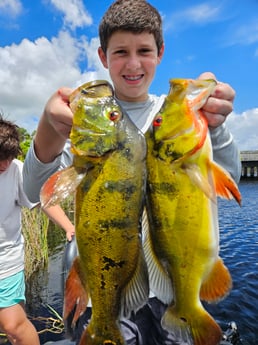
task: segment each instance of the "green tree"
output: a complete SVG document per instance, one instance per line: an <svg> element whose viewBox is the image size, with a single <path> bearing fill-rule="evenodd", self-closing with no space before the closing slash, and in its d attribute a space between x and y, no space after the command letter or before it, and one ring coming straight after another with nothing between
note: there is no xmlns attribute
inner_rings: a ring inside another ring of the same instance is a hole
<svg viewBox="0 0 258 345"><path fill-rule="evenodd" d="M23 161L24 161L26 155L29 148L35 132L31 134L25 129L21 127L19 127L20 141L20 146L22 151L21 155L17 158Z"/></svg>

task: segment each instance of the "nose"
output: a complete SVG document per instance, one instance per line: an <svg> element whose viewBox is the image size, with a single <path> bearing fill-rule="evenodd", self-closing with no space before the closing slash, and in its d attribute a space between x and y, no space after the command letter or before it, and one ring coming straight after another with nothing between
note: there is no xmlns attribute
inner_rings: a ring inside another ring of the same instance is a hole
<svg viewBox="0 0 258 345"><path fill-rule="evenodd" d="M126 62L126 67L131 70L135 70L141 66L140 60L138 56L136 55L138 54L130 54L128 57L127 64Z"/></svg>

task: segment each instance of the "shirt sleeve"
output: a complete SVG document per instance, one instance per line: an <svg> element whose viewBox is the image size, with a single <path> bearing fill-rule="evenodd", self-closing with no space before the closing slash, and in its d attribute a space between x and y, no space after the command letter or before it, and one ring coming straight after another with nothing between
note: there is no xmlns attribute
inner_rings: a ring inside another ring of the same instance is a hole
<svg viewBox="0 0 258 345"><path fill-rule="evenodd" d="M240 181L241 173L241 164L240 153L231 133L229 131L224 123L222 125L214 129L210 129L210 134L213 150L213 156L215 161L230 173L233 178L237 183Z"/></svg>
<svg viewBox="0 0 258 345"><path fill-rule="evenodd" d="M27 196L31 202L35 203L39 202L40 198L40 190L45 181L55 172L64 168L72 164L72 155L70 152L70 141L68 140L66 144L62 153L53 161L49 163L44 163L39 160L36 155L34 149L34 143L32 143L27 154L24 162L23 171L23 187L25 192Z"/></svg>
<svg viewBox="0 0 258 345"><path fill-rule="evenodd" d="M23 188L23 177L22 173L23 169L23 162L17 159L14 159L13 162L14 170L15 182L17 186L16 197L16 203L21 207L25 207L29 209L31 209L38 205L38 203L34 203L30 202Z"/></svg>

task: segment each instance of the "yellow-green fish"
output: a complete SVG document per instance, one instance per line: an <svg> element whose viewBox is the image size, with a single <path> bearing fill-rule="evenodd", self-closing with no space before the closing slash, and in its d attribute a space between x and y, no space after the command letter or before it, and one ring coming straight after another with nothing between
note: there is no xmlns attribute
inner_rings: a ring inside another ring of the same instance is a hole
<svg viewBox="0 0 258 345"><path fill-rule="evenodd" d="M146 145L144 136L131 121L115 100L112 86L107 81L95 81L83 85L73 92L70 98L70 106L74 114L72 129L70 134L71 144L71 150L74 155L73 165L51 177L41 191L43 204L49 204L58 202L68 193L76 188L75 209L75 227L77 244L79 255L69 273L66 283L64 309L64 319L77 306L74 322L85 309L90 297L92 306L92 314L90 322L83 334L80 341L80 345L121 345L125 343L119 324L120 316L128 317L132 310L137 310L147 301L149 293L148 274L141 244L141 219L145 189L146 175Z"/></svg>
<svg viewBox="0 0 258 345"><path fill-rule="evenodd" d="M162 327L174 334L176 338L188 344L201 345L217 345L221 339L222 333L220 327L202 305L201 299L212 302L217 301L229 293L232 283L230 274L219 256L219 231L216 199L217 195L230 199L234 197L239 203L241 198L237 186L228 173L215 163L212 158L212 149L208 131L207 121L200 109L214 89L216 82L212 80L175 79L170 81L171 88L161 109L154 119L152 130L146 134L148 147L147 160L147 213L150 230L146 233L145 250L149 268L151 289L168 307L162 319ZM167 295L161 276L157 278L154 266L155 262L159 265L163 274L171 281L173 294ZM150 253L154 253L154 257L150 257Z"/></svg>

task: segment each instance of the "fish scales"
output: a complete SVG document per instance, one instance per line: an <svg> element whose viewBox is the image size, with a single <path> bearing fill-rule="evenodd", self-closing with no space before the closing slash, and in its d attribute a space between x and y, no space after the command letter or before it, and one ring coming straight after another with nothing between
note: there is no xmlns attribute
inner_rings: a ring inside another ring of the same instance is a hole
<svg viewBox="0 0 258 345"><path fill-rule="evenodd" d="M150 273L150 283L151 289L168 307L162 319L162 326L174 335L176 339L188 344L199 345L218 345L222 335L221 329L204 308L200 299L212 302L217 301L228 294L232 284L230 274L219 256L219 233L216 195L236 199L240 204L241 198L237 186L228 174L212 160L212 152L207 123L200 109L214 89L216 83L212 80L205 81L185 79L171 80L171 88L160 111L155 117L152 130L146 134L148 146L147 163L147 213L150 229L144 231L147 238L144 246ZM160 289L162 276L158 272L159 268L153 271L154 262L161 266L172 283L171 296Z"/></svg>
<svg viewBox="0 0 258 345"><path fill-rule="evenodd" d="M65 189L75 190L75 224L76 238L79 255L69 273L66 284L64 307L64 319L68 316L76 305L73 325L84 310L90 297L92 305L92 314L90 322L83 334L80 341L80 345L124 345L125 341L120 330L119 321L120 317L128 317L131 311L139 309L147 300L149 295L148 274L141 244L141 219L146 179L146 145L144 136L130 120L115 100L112 87L105 81L95 81L81 86L70 96L70 106L74 114L73 123L70 137L71 141L71 150L74 155L73 166L63 172L65 185L62 185L62 177L59 172L54 180L54 187L58 186L59 194L65 193ZM68 186L71 182L70 176L74 182L72 187ZM60 196L56 200L60 200Z"/></svg>

